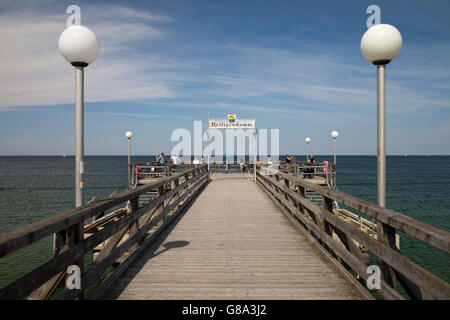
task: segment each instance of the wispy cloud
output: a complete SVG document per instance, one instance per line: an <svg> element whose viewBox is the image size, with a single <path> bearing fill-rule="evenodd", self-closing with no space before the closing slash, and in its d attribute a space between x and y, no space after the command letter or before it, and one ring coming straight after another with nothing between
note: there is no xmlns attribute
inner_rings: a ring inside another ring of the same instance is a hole
<svg viewBox="0 0 450 320"><path fill-rule="evenodd" d="M170 67L175 62L153 54L138 54L133 46L139 46L139 42L159 41L167 35L159 28L149 24L156 22L166 23L171 21L170 17L124 7L104 5L100 7L84 7L88 13L87 21L93 21L95 16L95 23L88 25L99 37L101 45L100 59L86 69L86 102L123 100L145 98L151 99L173 97L175 93L163 72L148 72L148 63L152 63L152 69ZM0 108L73 103L73 69L59 54L57 46L58 37L65 27L65 15L42 12L18 10L0 16L0 41L9 45L0 51L0 97Z"/></svg>
<svg viewBox="0 0 450 320"><path fill-rule="evenodd" d="M167 119L171 119L175 118L180 119L184 119L193 120L197 119L196 117L192 116L176 115L172 114L160 114L138 113L116 112L87 112L87 113L105 116L117 116L123 118L123 117L144 118L152 118Z"/></svg>
<svg viewBox="0 0 450 320"><path fill-rule="evenodd" d="M88 14L96 19L104 20L111 19L111 17L130 18L133 20L140 19L145 21L154 22L169 22L173 20L166 15L160 14L154 12L139 10L131 7L127 7L116 5L106 5L97 5L89 7L87 12L89 12Z"/></svg>

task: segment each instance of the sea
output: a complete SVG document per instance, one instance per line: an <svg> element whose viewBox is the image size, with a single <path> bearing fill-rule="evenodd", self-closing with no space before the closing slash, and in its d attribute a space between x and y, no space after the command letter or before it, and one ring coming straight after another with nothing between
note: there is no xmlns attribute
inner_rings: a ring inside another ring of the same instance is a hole
<svg viewBox="0 0 450 320"><path fill-rule="evenodd" d="M75 203L74 156L0 156L0 234L4 233L73 208ZM387 156L387 192L386 207L402 214L450 232L450 156ZM125 191L127 183L127 156L85 156L85 186L84 201L97 200L107 197L113 193ZM377 199L377 161L376 156L337 156L336 166L338 190L368 201L376 203ZM32 245L0 259L0 289L52 258L52 238L48 237ZM399 232L400 236L400 251L413 261L444 280L450 283L450 255ZM155 156L132 156L132 163L140 163L153 161ZM316 156L316 160L333 162L333 156ZM297 161L306 159L304 155L296 155Z"/></svg>

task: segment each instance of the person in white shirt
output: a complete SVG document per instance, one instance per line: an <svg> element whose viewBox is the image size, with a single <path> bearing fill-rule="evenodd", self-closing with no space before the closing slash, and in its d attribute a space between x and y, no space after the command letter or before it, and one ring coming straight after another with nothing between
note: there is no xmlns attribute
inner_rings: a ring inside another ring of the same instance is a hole
<svg viewBox="0 0 450 320"><path fill-rule="evenodd" d="M200 162L196 156L194 160L193 159L193 164L196 165L200 164Z"/></svg>
<svg viewBox="0 0 450 320"><path fill-rule="evenodd" d="M178 164L182 164L182 160L174 153L171 158L173 164L178 165Z"/></svg>

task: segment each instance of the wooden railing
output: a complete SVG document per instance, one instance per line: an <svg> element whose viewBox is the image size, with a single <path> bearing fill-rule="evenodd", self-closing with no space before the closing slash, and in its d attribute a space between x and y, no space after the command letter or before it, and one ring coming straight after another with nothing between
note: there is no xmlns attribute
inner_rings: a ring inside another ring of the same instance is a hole
<svg viewBox="0 0 450 320"><path fill-rule="evenodd" d="M361 245L376 256L381 270L381 287L375 291L384 299L404 299L405 292L412 299L450 299L450 285L446 282L415 263L402 254L395 245L395 234L397 230L428 244L450 255L450 233L375 204L329 188L312 184L307 180L286 173L278 172L270 176L261 174L258 170L257 181L262 188L280 207L285 213L299 228L306 237L338 270L364 298L370 299L374 297L362 282L372 275L366 271L370 257L359 249ZM357 227L340 218L333 211L333 200L361 213L376 219L378 223L378 228L382 227L384 236L377 239L362 231ZM306 189L311 190L323 196L323 206L319 206L306 199L304 195ZM403 296L398 288L400 283L404 290Z"/></svg>
<svg viewBox="0 0 450 320"><path fill-rule="evenodd" d="M160 165L153 162L138 164L130 164L130 180L128 184L129 188L135 187L140 179L155 178L160 178L170 176L177 173L196 167L203 165L201 164L197 165L191 164L178 164L168 163L165 165Z"/></svg>
<svg viewBox="0 0 450 320"><path fill-rule="evenodd" d="M209 181L207 166L201 165L143 186L117 194L111 197L64 212L10 232L0 235L0 258L47 237L54 235L55 253L53 258L0 290L0 299L49 298L50 288L57 286L58 280L64 279L68 266L75 265L81 268L81 289L69 289L59 284L59 292L54 299L99 298L104 292L136 258L139 253L154 240L169 223L192 202ZM102 249L95 257L95 262L88 270L84 270L84 255L102 244ZM158 197L139 208L139 196L151 190L158 190ZM86 226L85 221L90 218L101 216L105 211L121 204L128 206L105 216ZM104 280L102 275L110 266L117 265L118 260L120 263Z"/></svg>
<svg viewBox="0 0 450 320"><path fill-rule="evenodd" d="M210 164L210 169L211 173L235 173L240 172L240 164L238 163L214 163ZM247 164L245 168L246 172L247 171L253 172L253 164Z"/></svg>

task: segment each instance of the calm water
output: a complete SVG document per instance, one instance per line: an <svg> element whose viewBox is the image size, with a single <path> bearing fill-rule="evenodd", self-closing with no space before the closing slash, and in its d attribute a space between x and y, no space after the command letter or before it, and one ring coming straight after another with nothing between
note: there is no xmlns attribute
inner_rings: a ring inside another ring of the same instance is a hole
<svg viewBox="0 0 450 320"><path fill-rule="evenodd" d="M74 157L33 157L0 157L0 234L74 207ZM450 232L450 156L388 156L387 161L387 207L416 219L446 230ZM87 156L85 160L85 202L95 196L97 200L106 197L115 191L119 192L124 190L127 182L127 156ZM376 202L376 156L339 156L337 160L337 183L339 190L372 202ZM51 237L9 256L0 259L0 287L4 286L44 262L51 257ZM450 256L405 235L401 234L401 251L414 261L450 283ZM137 156L132 158L132 162L144 162L153 160L154 156ZM332 163L332 156L315 156L318 161L328 160ZM305 156L296 156L296 160L303 160Z"/></svg>

